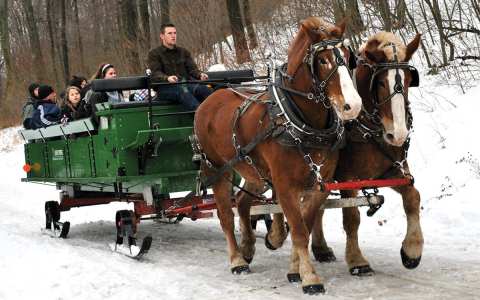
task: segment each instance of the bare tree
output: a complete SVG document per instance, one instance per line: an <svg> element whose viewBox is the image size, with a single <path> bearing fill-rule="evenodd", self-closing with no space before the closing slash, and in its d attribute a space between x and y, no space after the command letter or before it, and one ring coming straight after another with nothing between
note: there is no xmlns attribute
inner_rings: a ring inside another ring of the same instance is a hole
<svg viewBox="0 0 480 300"><path fill-rule="evenodd" d="M137 44L138 28L139 28L138 23L136 7L136 0L120 0L120 4L121 34L121 44L125 51L125 55L127 64L127 69L129 74L138 74L141 69L139 56Z"/></svg>
<svg viewBox="0 0 480 300"><path fill-rule="evenodd" d="M56 55L56 50L54 32L53 30L54 26L52 18L53 18L55 14L53 10L52 9L52 5L54 0L46 0L46 8L47 26L48 34L50 42L50 46L51 66L52 66L55 83L59 82L58 78L58 74Z"/></svg>
<svg viewBox="0 0 480 300"><path fill-rule="evenodd" d="M161 19L160 17L161 24L166 24L171 22L170 19L170 9L169 0L160 0L160 5L161 15Z"/></svg>
<svg viewBox="0 0 480 300"><path fill-rule="evenodd" d="M29 39L31 50L33 62L33 70L37 80L44 81L44 62L41 50L40 40L37 25L35 16L33 11L32 0L23 0L23 6L25 11L26 19L26 27L27 25Z"/></svg>
<svg viewBox="0 0 480 300"><path fill-rule="evenodd" d="M148 50L151 46L151 41L150 20L150 16L149 9L148 0L139 0L139 13L142 26L142 48L146 49Z"/></svg>
<svg viewBox="0 0 480 300"><path fill-rule="evenodd" d="M60 0L60 12L61 16L60 21L61 19L60 26L60 40L61 54L63 66L63 70L64 82L68 83L70 76L69 57L68 48L68 44L66 30L67 32L66 23L66 8L65 1L68 1L66 0Z"/></svg>
<svg viewBox="0 0 480 300"><path fill-rule="evenodd" d="M77 37L77 44L79 53L80 65L81 71L85 73L86 69L84 58L84 54L82 38L82 34L80 28L80 22L78 8L77 0L73 0L73 9L75 24L76 33Z"/></svg>
<svg viewBox="0 0 480 300"><path fill-rule="evenodd" d="M447 57L445 45L446 41L446 36L444 31L442 17L439 6L437 0L423 0L428 6L430 9L434 19L440 38L440 44L442 56L442 60L444 66L448 64L448 59Z"/></svg>
<svg viewBox="0 0 480 300"><path fill-rule="evenodd" d="M238 0L226 0L229 19L233 38L235 46L235 51L237 63L241 64L251 60L246 38L245 33L244 26L240 12L240 8Z"/></svg>
<svg viewBox="0 0 480 300"><path fill-rule="evenodd" d="M251 15L250 2L249 0L243 0L243 10L244 14L245 24L247 31L249 41L250 49L254 49L258 47L258 43L257 38L255 31L254 25L253 24Z"/></svg>
<svg viewBox="0 0 480 300"><path fill-rule="evenodd" d="M0 98L5 101L10 93L12 78L15 74L13 70L13 62L11 57L10 48L9 26L8 23L8 0L0 0L0 42L1 52L5 66L6 82L5 89L0 90L0 92L3 92ZM2 100L0 103L0 107L5 106Z"/></svg>

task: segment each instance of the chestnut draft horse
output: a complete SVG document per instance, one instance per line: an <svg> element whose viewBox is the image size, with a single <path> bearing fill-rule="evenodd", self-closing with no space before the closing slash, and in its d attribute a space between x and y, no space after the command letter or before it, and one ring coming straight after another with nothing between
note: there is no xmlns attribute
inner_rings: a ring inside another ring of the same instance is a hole
<svg viewBox="0 0 480 300"><path fill-rule="evenodd" d="M343 120L356 118L361 108L361 100L353 85L348 68L351 56L349 45L341 39L345 28L345 21L334 26L314 16L303 21L295 38L289 47L287 67L275 71L269 89L269 93L253 94L243 90L225 89L216 91L200 105L195 115L194 127L198 145L202 152L202 171L206 178L203 184L212 186L221 225L226 237L231 270L233 274L250 273L249 262L253 258L255 237L250 222L251 197L243 196L238 198L236 203L240 218L242 240L240 248L234 235L234 219L231 196L233 169L245 179L248 187L263 187L266 181L273 186L290 227L293 244L291 260L291 272L298 274L302 280L302 288L305 293L316 294L324 291L321 277L316 274L308 253L309 235L317 210L329 194L319 192L309 205L300 205L303 192L308 188L319 190L319 181L332 179L338 157L338 148L343 136Z"/></svg>
<svg viewBox="0 0 480 300"><path fill-rule="evenodd" d="M371 37L360 49L360 56L355 76L358 91L363 100L363 109L358 119L351 122L351 126L347 126L347 146L341 150L335 177L337 181L351 181L349 180L411 177L408 164L406 160L409 144L409 133L413 122L408 100L408 88L419 86L418 71L412 66L408 62L419 46L420 36L419 34L406 46L390 32L380 32ZM417 267L420 263L424 241L419 219L420 195L413 184L391 188L401 194L407 219L407 228L400 252L403 265L410 270ZM372 275L373 271L361 252L358 243L358 230L360 223L359 208L343 208L343 224L347 239L345 259L352 275ZM334 260L335 256L326 243L323 235L322 224L323 210L320 210L315 223L312 240L312 249L317 260L322 261ZM355 197L358 191L341 191L342 197Z"/></svg>

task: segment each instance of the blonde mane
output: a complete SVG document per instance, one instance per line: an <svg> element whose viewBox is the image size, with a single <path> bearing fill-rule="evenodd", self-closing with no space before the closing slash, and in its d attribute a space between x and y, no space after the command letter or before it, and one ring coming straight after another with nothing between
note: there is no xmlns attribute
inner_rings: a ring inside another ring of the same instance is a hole
<svg viewBox="0 0 480 300"><path fill-rule="evenodd" d="M390 32L386 32L382 31L370 37L367 42L362 45L359 50L362 56L364 56L364 51L370 43L378 43L377 49L382 50L385 54L388 60L393 60L394 58L393 48L389 44L394 43L397 49L397 54L399 61L404 61L406 57L406 47L402 41L396 36Z"/></svg>

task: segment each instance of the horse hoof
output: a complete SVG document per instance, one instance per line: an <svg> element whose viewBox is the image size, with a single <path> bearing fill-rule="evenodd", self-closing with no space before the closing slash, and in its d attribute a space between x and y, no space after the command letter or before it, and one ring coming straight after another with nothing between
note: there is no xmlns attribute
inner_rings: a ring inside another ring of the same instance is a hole
<svg viewBox="0 0 480 300"><path fill-rule="evenodd" d="M405 268L409 269L413 269L417 267L419 264L421 260L421 256L413 259L407 256L403 249L402 247L400 251L402 262Z"/></svg>
<svg viewBox="0 0 480 300"><path fill-rule="evenodd" d="M325 289L323 285L324 284L317 284L313 285L303 286L302 289L305 294L314 295L321 294L325 293Z"/></svg>
<svg viewBox="0 0 480 300"><path fill-rule="evenodd" d="M249 258L244 256L245 257L243 257L245 261L249 264L252 262L253 258L253 256Z"/></svg>
<svg viewBox="0 0 480 300"><path fill-rule="evenodd" d="M291 283L297 283L302 281L299 273L288 273L287 276L288 281Z"/></svg>
<svg viewBox="0 0 480 300"><path fill-rule="evenodd" d="M327 263L336 261L336 256L335 256L333 251L329 248L327 252L322 252L320 249L320 247L316 247L312 245L312 247L311 248L313 253L316 260L320 262L325 262Z"/></svg>
<svg viewBox="0 0 480 300"><path fill-rule="evenodd" d="M233 267L231 270L232 274L236 275L245 274L249 274L251 272L249 267L248 265L245 265L241 266Z"/></svg>
<svg viewBox="0 0 480 300"><path fill-rule="evenodd" d="M268 237L268 232L267 235L265 237L265 245L267 249L268 247L268 249L273 251L278 249L276 248L269 242Z"/></svg>
<svg viewBox="0 0 480 300"><path fill-rule="evenodd" d="M350 269L350 274L354 276L364 277L365 276L370 276L374 275L375 272L374 271L369 265L364 265L366 266L360 266L354 267Z"/></svg>

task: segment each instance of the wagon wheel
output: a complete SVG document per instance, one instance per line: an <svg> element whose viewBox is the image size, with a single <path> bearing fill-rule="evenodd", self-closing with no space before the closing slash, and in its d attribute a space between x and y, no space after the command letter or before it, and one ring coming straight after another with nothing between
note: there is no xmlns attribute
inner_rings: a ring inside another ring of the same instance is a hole
<svg viewBox="0 0 480 300"><path fill-rule="evenodd" d="M118 210L116 214L115 220L117 232L117 239L116 244L123 244L124 237L126 237L128 241L128 245L136 245L135 237L134 236L137 230L136 226L136 222L135 213L131 210Z"/></svg>
<svg viewBox="0 0 480 300"><path fill-rule="evenodd" d="M52 230L52 224L53 222L54 229L59 230L57 229L61 229L57 223L60 219L60 210L58 202L54 201L49 201L45 202L45 207L46 225L46 229Z"/></svg>

